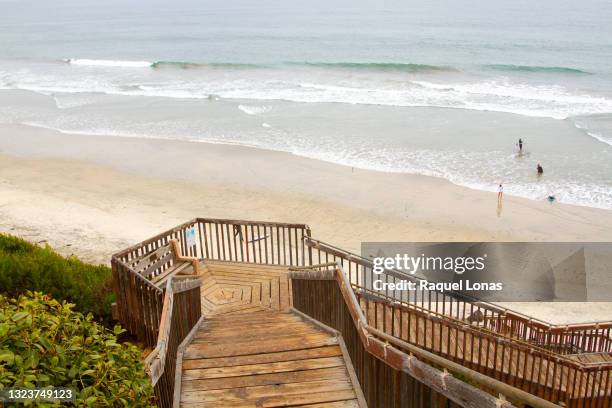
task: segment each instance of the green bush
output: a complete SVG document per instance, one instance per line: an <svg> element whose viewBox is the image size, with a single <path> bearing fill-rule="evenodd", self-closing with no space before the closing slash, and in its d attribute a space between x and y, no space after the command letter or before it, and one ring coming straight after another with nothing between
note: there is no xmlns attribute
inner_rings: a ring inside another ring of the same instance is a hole
<svg viewBox="0 0 612 408"><path fill-rule="evenodd" d="M111 305L114 300L111 283L112 276L110 268L102 265L96 266L85 263L74 257L65 258L58 254L49 247L40 247L19 238L4 234L0 234L0 291L12 297L16 297L28 290L41 292L48 294L57 299L65 300L76 305L76 309L84 313L92 313L98 318L107 323L111 323Z"/></svg>
<svg viewBox="0 0 612 408"><path fill-rule="evenodd" d="M0 388L13 387L69 387L78 391L76 406L107 407L119 407L123 406L144 407L152 406L153 390L143 368L141 352L137 347L128 343L118 344L117 337L122 331L118 326L112 331L95 322L90 314L86 316L72 310L73 305L64 302L60 303L41 293L29 293L12 300L0 294Z"/></svg>

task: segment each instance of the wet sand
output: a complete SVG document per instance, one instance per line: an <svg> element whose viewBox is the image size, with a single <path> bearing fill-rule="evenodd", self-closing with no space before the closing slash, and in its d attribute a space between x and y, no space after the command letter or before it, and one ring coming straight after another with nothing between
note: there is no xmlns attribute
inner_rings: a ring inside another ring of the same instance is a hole
<svg viewBox="0 0 612 408"><path fill-rule="evenodd" d="M496 194L456 186L447 181L431 177L360 170L278 152L237 146L163 140L64 134L50 130L21 126L1 126L0 131L0 230L22 236L34 242L47 242L66 255L75 254L91 262L108 263L112 253L196 216L305 223L310 225L315 237L355 252L363 241L612 241L612 211L535 201L506 196L499 212ZM612 308L589 304L571 315L589 320L612 319ZM554 308L535 316L554 321Z"/></svg>

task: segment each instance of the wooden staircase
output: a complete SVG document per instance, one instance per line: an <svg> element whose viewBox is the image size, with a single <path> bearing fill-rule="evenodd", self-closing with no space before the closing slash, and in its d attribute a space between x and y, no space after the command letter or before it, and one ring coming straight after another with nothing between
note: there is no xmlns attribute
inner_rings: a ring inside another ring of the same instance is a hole
<svg viewBox="0 0 612 408"><path fill-rule="evenodd" d="M290 292L286 268L222 262L207 262L202 289L203 322L192 332L182 356L180 394L180 407L270 407L289 406L312 407L366 407L365 401L342 340L334 331L318 324L290 309Z"/></svg>

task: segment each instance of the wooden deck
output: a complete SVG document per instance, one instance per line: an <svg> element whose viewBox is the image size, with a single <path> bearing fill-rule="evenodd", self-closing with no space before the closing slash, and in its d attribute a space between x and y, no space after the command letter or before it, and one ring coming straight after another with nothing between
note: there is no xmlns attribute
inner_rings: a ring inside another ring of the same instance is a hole
<svg viewBox="0 0 612 408"><path fill-rule="evenodd" d="M348 357L343 353L342 342L335 334L290 311L290 292L286 268L222 262L207 262L202 289L202 307L205 318L194 334L184 352L181 369L180 407L266 407L289 406L312 407L364 407L363 397Z"/></svg>
<svg viewBox="0 0 612 408"><path fill-rule="evenodd" d="M181 382L185 381L185 405L219 405L215 399L229 401L220 405L352 405L362 401L359 386L353 381L355 370L360 374L370 406L412 406L420 408L466 402L474 406L494 408L510 404L472 387L467 383L479 384L491 393L509 396L521 404L536 406L562 402L568 407L609 406L612 380L612 322L556 327L488 304L430 290L404 298L394 293L373 293L366 283L377 278L372 261L312 237L309 226L302 224L196 218L112 255L113 284L117 302L114 312L123 326L145 346L154 347L144 364L154 386L158 404L166 408L181 405ZM304 388L346 393L346 387L327 389L349 379L355 397L322 402L293 399L297 395L312 397ZM394 281L403 277L398 271L385 270L383 278ZM351 368L340 332L345 336L356 370ZM342 355L345 365L334 365L329 361ZM287 270L282 265L292 265L291 280L287 279ZM196 388L203 382L214 384L218 387ZM438 370L443 367L466 382ZM369 305L363 303L368 293L373 298ZM483 312L483 319L467 319ZM318 321L303 317L293 307ZM280 380L287 373L301 373ZM390 380L401 371L400 380ZM336 330L320 326L322 321ZM316 340L326 345L310 344Z"/></svg>
<svg viewBox="0 0 612 408"><path fill-rule="evenodd" d="M203 266L204 278L201 290L202 296L202 315L209 316L224 314L249 313L263 311L288 311L290 304L290 290L286 267L269 265L263 265L217 261L207 261Z"/></svg>

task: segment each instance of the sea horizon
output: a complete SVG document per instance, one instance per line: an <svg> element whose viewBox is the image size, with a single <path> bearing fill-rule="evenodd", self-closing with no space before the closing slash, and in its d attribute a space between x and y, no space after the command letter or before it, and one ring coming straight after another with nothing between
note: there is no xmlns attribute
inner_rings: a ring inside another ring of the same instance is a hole
<svg viewBox="0 0 612 408"><path fill-rule="evenodd" d="M202 4L185 0L151 10L114 1L103 9L63 0L60 7L50 10L44 4L22 16L27 4L4 0L0 39L8 45L0 58L0 124L26 124L76 134L163 138L242 145L280 151L357 168L440 177L462 186L493 192L503 182L506 193L539 201L552 197L559 202L612 210L612 176L609 165L612 159L612 33L606 23L611 12L596 1L580 7L569 2L511 2L492 7L479 0L465 9L443 0L428 5L392 2L381 7L361 2L318 3L308 9L266 0L256 9L233 9L213 0ZM546 169L540 178L534 169L539 162ZM525 142L524 152L518 154L518 138ZM75 35L86 25L90 28L82 38ZM20 16L20 25L13 24L11 17ZM337 7L344 13L329 14Z"/></svg>

